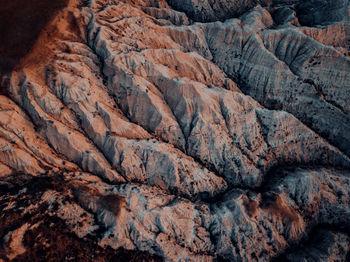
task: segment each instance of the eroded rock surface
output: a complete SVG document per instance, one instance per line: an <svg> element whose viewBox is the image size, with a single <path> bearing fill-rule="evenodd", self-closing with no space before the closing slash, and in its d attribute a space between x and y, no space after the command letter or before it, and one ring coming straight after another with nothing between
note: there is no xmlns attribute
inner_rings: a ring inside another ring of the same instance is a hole
<svg viewBox="0 0 350 262"><path fill-rule="evenodd" d="M119 259L181 261L266 261L277 259L296 261L345 261L349 258L350 198L350 90L349 1L310 1L203 1L101 0L83 1L71 0L55 14L40 35L29 53L22 57L10 73L4 71L1 76L0 111L0 184L1 195L0 260L24 260L27 256L56 260L72 258L87 261ZM64 242L71 243L71 249L60 248ZM52 233L63 227L55 241ZM43 249L47 257L40 257ZM327 249L318 254L320 248Z"/></svg>

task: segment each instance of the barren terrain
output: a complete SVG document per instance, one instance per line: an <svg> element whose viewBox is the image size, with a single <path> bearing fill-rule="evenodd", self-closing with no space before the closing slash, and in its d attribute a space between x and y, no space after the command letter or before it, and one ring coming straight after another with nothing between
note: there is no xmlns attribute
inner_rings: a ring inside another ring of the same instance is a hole
<svg viewBox="0 0 350 262"><path fill-rule="evenodd" d="M350 257L350 79L350 3L346 0L325 0L289 1L161 0L21 1L5 1L0 10L0 261L63 261L348 261Z"/></svg>

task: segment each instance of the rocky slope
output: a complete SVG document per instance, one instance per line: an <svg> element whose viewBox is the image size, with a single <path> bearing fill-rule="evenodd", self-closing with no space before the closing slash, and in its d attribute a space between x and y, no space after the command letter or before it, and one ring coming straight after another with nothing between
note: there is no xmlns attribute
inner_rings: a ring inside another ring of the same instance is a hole
<svg viewBox="0 0 350 262"><path fill-rule="evenodd" d="M27 35L21 44L27 48L6 52L10 44L19 42L10 35L0 49L2 64L0 102L0 260L25 260L29 255L33 260L132 261L271 261L345 261L350 258L350 106L350 42L349 1L213 1L96 0L86 1L72 0L55 4L47 15L50 19L43 21L33 14L31 22L39 33L35 41Z"/></svg>

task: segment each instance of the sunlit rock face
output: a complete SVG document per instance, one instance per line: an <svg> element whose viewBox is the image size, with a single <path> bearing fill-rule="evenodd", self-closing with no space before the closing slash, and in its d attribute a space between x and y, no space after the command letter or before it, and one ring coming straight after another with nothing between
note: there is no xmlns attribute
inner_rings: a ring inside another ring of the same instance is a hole
<svg viewBox="0 0 350 262"><path fill-rule="evenodd" d="M33 35L10 34L1 46L0 139L0 260L25 260L30 256L37 260L56 261L67 259L87 261L311 261L347 261L350 257L350 40L349 1L289 1L159 0L97 0L85 1L71 0L51 6L43 3L31 6L34 15L44 11L46 16L31 16L22 23L33 25ZM17 51L8 43L22 43ZM11 12L4 7L2 13Z"/></svg>

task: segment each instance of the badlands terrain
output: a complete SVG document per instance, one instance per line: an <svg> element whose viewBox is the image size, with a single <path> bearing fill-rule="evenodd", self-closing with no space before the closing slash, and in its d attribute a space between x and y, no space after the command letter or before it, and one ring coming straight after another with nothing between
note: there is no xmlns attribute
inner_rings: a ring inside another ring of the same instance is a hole
<svg viewBox="0 0 350 262"><path fill-rule="evenodd" d="M94 0L14 0L1 2L0 17L0 261L350 261L350 0Z"/></svg>

